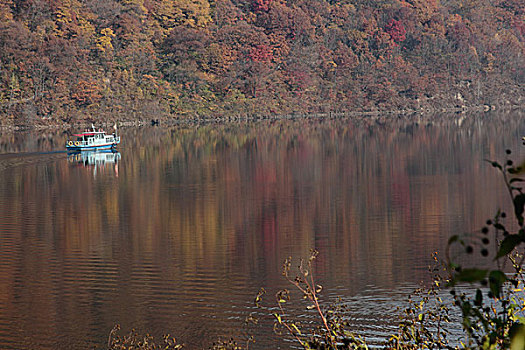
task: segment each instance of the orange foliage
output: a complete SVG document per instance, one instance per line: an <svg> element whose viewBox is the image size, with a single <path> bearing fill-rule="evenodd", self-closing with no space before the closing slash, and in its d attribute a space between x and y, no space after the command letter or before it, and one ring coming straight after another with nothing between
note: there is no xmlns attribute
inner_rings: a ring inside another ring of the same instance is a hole
<svg viewBox="0 0 525 350"><path fill-rule="evenodd" d="M98 87L96 83L92 81L80 80L76 86L74 86L73 91L71 96L74 101L81 106L87 106L95 103L99 101L101 97L101 91L100 87Z"/></svg>
<svg viewBox="0 0 525 350"><path fill-rule="evenodd" d="M470 81L475 88L460 91L473 105L491 103L494 88L515 97L525 80L525 28L520 0L500 0L495 2L419 0L351 1L272 0L222 1L201 0L41 1L25 1L1 0L0 9L0 118L9 115L24 116L31 108L41 117L52 115L56 111L72 108L80 115L91 105L96 104L111 117L115 111L132 110L124 116L141 117L153 110L166 116L181 113L192 116L261 113L318 112L328 109L347 108L350 95L356 108L420 108L422 97L446 105L455 104L451 90L462 89L462 81ZM388 94L370 93L372 88ZM487 73L491 74L492 83L486 80ZM395 62L404 62L406 70ZM305 93L299 99L297 91ZM20 107L10 108L15 102Z"/></svg>

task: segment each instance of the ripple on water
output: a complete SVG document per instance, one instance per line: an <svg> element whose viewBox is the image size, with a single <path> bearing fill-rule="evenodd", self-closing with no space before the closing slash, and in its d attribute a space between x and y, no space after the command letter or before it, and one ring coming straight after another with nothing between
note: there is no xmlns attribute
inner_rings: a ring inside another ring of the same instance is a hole
<svg viewBox="0 0 525 350"><path fill-rule="evenodd" d="M431 252L444 245L450 232L472 232L491 215L501 197L495 184L500 180L483 160L504 155L505 143L516 138L516 147L521 147L515 132L523 134L525 118L501 119L486 116L466 120L462 127L447 124L447 117L433 127L407 121L413 132L407 133L398 124L364 128L350 120L300 123L278 120L286 132L269 124L243 125L227 130L218 125L182 129L146 128L123 130L122 161L118 170L98 171L80 164L69 164L62 154L0 156L0 349L64 349L103 346L115 322L122 325L122 335L133 327L159 336L169 332L192 348L205 348L219 337L239 336L247 314L260 315L262 327L257 329L255 349L277 348L271 318L253 307L252 300L261 286L267 288L266 303L275 306L275 291L292 287L282 279L280 266L285 257L306 258L310 247L320 251L315 267L324 288L322 300L335 301L339 296L348 308L352 329L378 345L394 330L397 310L413 287L403 283L416 283L425 276ZM317 322L315 314L306 312L298 297L286 309L310 326ZM35 133L29 133L18 140L22 150L33 148ZM51 138L61 141L65 136L58 133ZM292 346L288 341L281 348Z"/></svg>

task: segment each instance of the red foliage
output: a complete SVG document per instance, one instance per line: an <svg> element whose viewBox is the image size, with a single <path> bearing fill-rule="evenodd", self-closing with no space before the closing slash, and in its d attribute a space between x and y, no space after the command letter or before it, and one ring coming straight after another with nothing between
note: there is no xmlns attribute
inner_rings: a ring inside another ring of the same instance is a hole
<svg viewBox="0 0 525 350"><path fill-rule="evenodd" d="M454 25L449 28L447 32L447 37L451 43L454 50L465 50L468 48L468 44L471 36L471 33L468 27L461 21L456 21Z"/></svg>
<svg viewBox="0 0 525 350"><path fill-rule="evenodd" d="M525 38L525 22L519 19L515 19L513 22L513 26L518 34Z"/></svg>
<svg viewBox="0 0 525 350"><path fill-rule="evenodd" d="M402 23L401 22L394 19L392 19L385 29L388 34L390 34L391 38L396 42L401 42L405 40L406 38L406 30Z"/></svg>
<svg viewBox="0 0 525 350"><path fill-rule="evenodd" d="M301 96L304 91L310 86L311 82L311 76L304 70L295 70L290 72L290 76L288 82L293 92L297 96Z"/></svg>
<svg viewBox="0 0 525 350"><path fill-rule="evenodd" d="M256 47L252 47L248 55L251 60L255 62L262 62L267 63L273 60L273 51L271 47L267 45L263 44L259 45L254 46Z"/></svg>
<svg viewBox="0 0 525 350"><path fill-rule="evenodd" d="M269 11L270 5L272 1L273 0L252 0L253 7L255 11L263 11L265 12Z"/></svg>
<svg viewBox="0 0 525 350"><path fill-rule="evenodd" d="M476 83L476 94L468 97L470 103L483 103L495 80L485 80L488 71L516 93L524 80L522 57L525 29L522 0L481 1L477 7L462 5L460 1L418 0L382 1L246 0L199 0L199 10L191 6L192 1L144 0L95 1L35 0L0 0L0 120L7 113L23 117L22 109L36 107L41 116L99 106L110 112L112 104L124 109L146 106L155 97L166 113L188 113L213 106L213 114L233 109L239 113L249 112L253 102L266 111L272 110L285 113L292 108L314 111L321 110L330 103L367 109L382 104L386 108L405 106L424 106L427 99L446 95L451 82L468 80ZM96 44L107 27L114 31L112 55L97 55ZM240 94L261 98L233 106ZM202 15L205 26L186 20ZM10 110L14 102L20 104L20 109Z"/></svg>

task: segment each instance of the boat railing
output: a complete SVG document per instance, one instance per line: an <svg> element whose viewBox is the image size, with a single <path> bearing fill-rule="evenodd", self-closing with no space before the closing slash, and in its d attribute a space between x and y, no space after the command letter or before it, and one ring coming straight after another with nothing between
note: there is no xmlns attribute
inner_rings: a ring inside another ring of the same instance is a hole
<svg viewBox="0 0 525 350"><path fill-rule="evenodd" d="M95 139L89 140L82 140L76 139L78 140L68 140L66 145L79 147L84 146L90 146L100 141ZM110 142L115 143L120 143L120 136L111 135L107 135L111 137L109 138ZM102 141L104 141L104 139L99 140Z"/></svg>

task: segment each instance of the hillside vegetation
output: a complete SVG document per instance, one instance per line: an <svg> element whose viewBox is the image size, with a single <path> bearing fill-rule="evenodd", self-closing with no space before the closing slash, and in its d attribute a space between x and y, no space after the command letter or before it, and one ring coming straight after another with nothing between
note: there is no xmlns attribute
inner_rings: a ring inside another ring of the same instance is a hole
<svg viewBox="0 0 525 350"><path fill-rule="evenodd" d="M0 120L3 125L39 123L46 120L64 122L173 117L184 118L262 114L311 113L333 111L437 110L467 106L514 106L523 104L525 73L525 8L520 0L253 0L0 0Z"/></svg>

